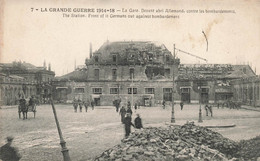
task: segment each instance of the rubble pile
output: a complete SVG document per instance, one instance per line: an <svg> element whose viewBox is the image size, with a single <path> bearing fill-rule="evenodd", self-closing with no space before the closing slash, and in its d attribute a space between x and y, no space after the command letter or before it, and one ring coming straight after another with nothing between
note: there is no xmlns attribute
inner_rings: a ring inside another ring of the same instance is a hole
<svg viewBox="0 0 260 161"><path fill-rule="evenodd" d="M155 128L147 128L140 131L136 131L127 138L122 140L122 143L112 148L107 150L100 155L95 160L99 161L106 160L117 160L115 161L128 160L175 160L179 161L186 160L194 160L192 161L201 160L215 160L219 161L231 159L238 149L238 144L230 140L225 138L221 135L217 133L202 127L195 126L194 123L188 123L184 125L179 127Z"/></svg>
<svg viewBox="0 0 260 161"><path fill-rule="evenodd" d="M239 144L241 148L239 152L240 157L246 160L257 160L257 158L260 158L260 136L258 136L252 139L246 140L244 140L240 141Z"/></svg>

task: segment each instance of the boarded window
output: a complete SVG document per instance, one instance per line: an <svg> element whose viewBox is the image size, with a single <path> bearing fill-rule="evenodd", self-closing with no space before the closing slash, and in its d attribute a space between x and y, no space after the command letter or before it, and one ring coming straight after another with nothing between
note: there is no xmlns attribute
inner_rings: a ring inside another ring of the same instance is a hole
<svg viewBox="0 0 260 161"><path fill-rule="evenodd" d="M102 88L92 88L92 93L95 94L102 94Z"/></svg>
<svg viewBox="0 0 260 161"><path fill-rule="evenodd" d="M118 88L110 88L110 94L118 94L119 92Z"/></svg>
<svg viewBox="0 0 260 161"><path fill-rule="evenodd" d="M95 80L99 80L99 69L95 69L94 72L94 78Z"/></svg>
<svg viewBox="0 0 260 161"><path fill-rule="evenodd" d="M154 94L154 88L145 88L145 94Z"/></svg>
<svg viewBox="0 0 260 161"><path fill-rule="evenodd" d="M137 94L137 88L133 88L128 88L128 94L132 94L132 89L133 89L133 94Z"/></svg>

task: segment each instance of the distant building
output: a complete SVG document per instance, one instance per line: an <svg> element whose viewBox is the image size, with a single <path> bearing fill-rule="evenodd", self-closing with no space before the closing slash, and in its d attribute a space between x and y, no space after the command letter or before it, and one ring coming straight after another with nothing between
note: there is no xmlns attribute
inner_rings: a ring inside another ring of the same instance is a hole
<svg viewBox="0 0 260 161"><path fill-rule="evenodd" d="M54 78L55 74L50 68L52 67L49 65L48 71L45 64L45 62L43 67L37 67L29 63L21 62L15 62L11 63L0 63L1 80L0 84L1 88L1 99L2 105L10 105L17 104L19 99L19 97L24 96L27 98L33 95L38 97L42 102L47 102L45 101L49 98L51 91L51 82Z"/></svg>
<svg viewBox="0 0 260 161"><path fill-rule="evenodd" d="M233 100L236 101L240 102L247 105L254 106L260 106L260 77L258 74L257 76L245 77L231 81L232 87L232 91L234 94L234 96Z"/></svg>

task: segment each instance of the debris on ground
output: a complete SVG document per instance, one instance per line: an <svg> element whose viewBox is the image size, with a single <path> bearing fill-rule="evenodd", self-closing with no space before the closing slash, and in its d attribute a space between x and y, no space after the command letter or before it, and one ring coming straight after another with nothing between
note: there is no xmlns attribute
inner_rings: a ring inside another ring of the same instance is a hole
<svg viewBox="0 0 260 161"><path fill-rule="evenodd" d="M231 159L232 160L239 160L235 158L239 149L239 144L231 140L224 137L220 134L206 128L194 125L193 121L182 126L176 127L170 126L166 128L159 127L159 128L151 127L153 128L146 128L142 130L133 132L129 137L122 140L122 143L112 148L107 150L95 159L96 161L111 160L121 161L136 160L169 160L183 161L190 160L194 161L205 160L203 161L210 160L223 161Z"/></svg>
<svg viewBox="0 0 260 161"><path fill-rule="evenodd" d="M259 158L260 160L260 136L257 136L257 137L247 140L241 140L239 143L240 148L241 148L239 152L239 155L240 157L245 159L246 160L250 160L255 161Z"/></svg>

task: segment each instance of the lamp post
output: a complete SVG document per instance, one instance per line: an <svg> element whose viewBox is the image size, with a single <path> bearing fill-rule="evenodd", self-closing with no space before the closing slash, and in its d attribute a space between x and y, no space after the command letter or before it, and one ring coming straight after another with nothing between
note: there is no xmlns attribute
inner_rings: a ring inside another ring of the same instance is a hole
<svg viewBox="0 0 260 161"><path fill-rule="evenodd" d="M198 122L200 123L204 121L202 121L202 117L201 104L201 100L202 102L201 97L201 81L199 81L199 90L200 100L199 98L200 102L199 100L200 105L199 112L199 118Z"/></svg>
<svg viewBox="0 0 260 161"><path fill-rule="evenodd" d="M60 139L60 144L62 149L61 151L63 155L63 160L66 161L71 161L69 154L69 150L67 149L65 140L63 138L59 123L57 116L55 107L54 106L52 98L51 99L51 103L53 111L54 116L58 131Z"/></svg>
<svg viewBox="0 0 260 161"><path fill-rule="evenodd" d="M172 95L172 108L171 119L171 123L175 123L174 108L174 70L175 56L175 43L173 46L173 69L172 67L173 71L173 76L172 74L173 80Z"/></svg>

